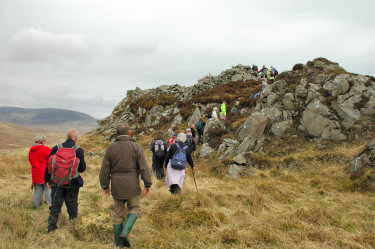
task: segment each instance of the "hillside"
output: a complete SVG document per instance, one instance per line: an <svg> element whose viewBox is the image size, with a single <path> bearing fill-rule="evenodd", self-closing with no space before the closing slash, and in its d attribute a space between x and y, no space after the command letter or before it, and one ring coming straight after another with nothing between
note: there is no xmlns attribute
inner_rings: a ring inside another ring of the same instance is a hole
<svg viewBox="0 0 375 249"><path fill-rule="evenodd" d="M5 154L0 156L0 182L4 187L0 193L0 229L4 238L0 246L6 248L114 248L111 216L113 207L113 200L101 191L98 180L104 150L114 137L114 129L119 122L128 122L134 132L134 137L144 149L148 165L152 166L149 146L158 129L166 133L181 132L202 117L206 122L204 144L198 147L194 157L198 190L195 187L191 171L187 170L182 195L171 196L163 181L159 181L153 176L152 193L148 196L141 196L141 214L130 236L133 248L286 248L351 248L366 249L375 248L374 226L375 208L375 139L375 81L373 77L348 73L336 63L320 58L303 64L296 64L293 69L278 75L274 83L265 87L262 80L247 66L238 65L215 76L206 76L190 87L174 85L142 90L138 88L129 91L110 116L98 122L99 126L79 140L79 145L86 151L87 171L82 174L85 184L79 194L79 215L75 221L69 222L65 207L60 217L57 230L51 235L46 233L49 208L45 205L35 210L31 208L30 171L25 151L16 155ZM220 106L223 100L227 101L227 120L214 120L207 117L213 108ZM231 114L230 109L236 100L240 101L239 113ZM260 98L253 99L253 94L261 91Z"/></svg>
<svg viewBox="0 0 375 249"><path fill-rule="evenodd" d="M53 145L59 142L65 138L66 134L48 130L46 129L42 129L23 126L5 122L0 122L0 149L4 154L4 151L9 151L17 149L22 149L30 147L34 144L34 139L37 134L41 133L47 135L47 144Z"/></svg>
<svg viewBox="0 0 375 249"><path fill-rule="evenodd" d="M81 130L85 132L91 129L96 127L96 119L84 113L69 110L61 109L50 108L30 109L14 107L0 107L0 121L2 121L21 125L28 126L40 127L64 131L68 128L75 127L80 127Z"/></svg>

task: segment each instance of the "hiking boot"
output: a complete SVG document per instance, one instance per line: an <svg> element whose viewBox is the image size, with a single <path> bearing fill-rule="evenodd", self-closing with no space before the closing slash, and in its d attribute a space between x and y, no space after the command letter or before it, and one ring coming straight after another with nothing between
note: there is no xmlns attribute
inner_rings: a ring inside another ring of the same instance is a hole
<svg viewBox="0 0 375 249"><path fill-rule="evenodd" d="M125 247L130 247L130 242L128 238L129 235L132 229L132 228L136 221L137 217L135 214L129 213L131 214L128 214L126 221L124 224L123 229L120 235L120 239Z"/></svg>
<svg viewBox="0 0 375 249"><path fill-rule="evenodd" d="M48 225L48 229L47 233L50 233L57 229L57 225L55 224L50 224Z"/></svg>
<svg viewBox="0 0 375 249"><path fill-rule="evenodd" d="M114 231L114 237L116 246L119 246L117 247L123 248L124 246L121 240L120 239L120 235L123 229L123 224L115 224L113 225Z"/></svg>

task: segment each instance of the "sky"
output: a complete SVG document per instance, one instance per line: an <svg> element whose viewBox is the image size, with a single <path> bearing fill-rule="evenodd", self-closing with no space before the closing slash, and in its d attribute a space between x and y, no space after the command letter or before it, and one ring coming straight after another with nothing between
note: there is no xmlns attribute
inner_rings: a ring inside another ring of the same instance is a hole
<svg viewBox="0 0 375 249"><path fill-rule="evenodd" d="M346 71L375 76L375 0L344 1L340 0L265 0L261 1L243 0L136 0L0 0L0 106L12 106L28 108L63 108L87 113L96 118L100 119L110 115L115 106L126 96L126 91L138 87L144 89L156 87L163 84L179 84L187 86L195 84L197 80L209 74L214 75L237 64L265 66L273 65L280 71L289 70L297 63L304 63L320 56L339 63Z"/></svg>

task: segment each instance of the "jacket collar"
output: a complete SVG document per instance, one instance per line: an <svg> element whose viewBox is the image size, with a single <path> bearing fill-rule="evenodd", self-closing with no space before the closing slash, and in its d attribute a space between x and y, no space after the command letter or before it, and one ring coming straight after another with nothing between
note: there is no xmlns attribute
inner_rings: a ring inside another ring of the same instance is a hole
<svg viewBox="0 0 375 249"><path fill-rule="evenodd" d="M126 135L119 135L121 136L117 136L115 140L116 141L134 141L130 136Z"/></svg>

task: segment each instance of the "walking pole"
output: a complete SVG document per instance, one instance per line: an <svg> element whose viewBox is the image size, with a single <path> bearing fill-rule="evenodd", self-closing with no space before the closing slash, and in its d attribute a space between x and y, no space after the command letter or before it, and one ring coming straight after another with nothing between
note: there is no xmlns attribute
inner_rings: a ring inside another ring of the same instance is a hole
<svg viewBox="0 0 375 249"><path fill-rule="evenodd" d="M196 189L197 190L198 190L196 181L195 176L194 170L192 168L192 173L195 185Z"/></svg>

